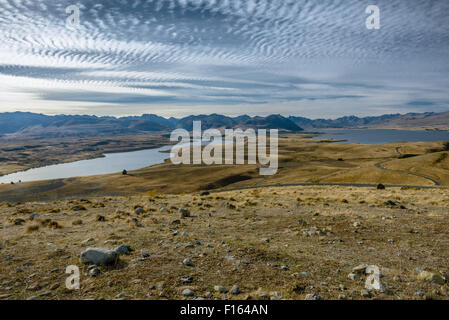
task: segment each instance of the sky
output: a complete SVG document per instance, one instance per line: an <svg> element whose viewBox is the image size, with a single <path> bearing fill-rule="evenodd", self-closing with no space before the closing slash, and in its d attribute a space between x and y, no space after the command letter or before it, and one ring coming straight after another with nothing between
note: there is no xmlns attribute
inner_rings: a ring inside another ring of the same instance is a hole
<svg viewBox="0 0 449 320"><path fill-rule="evenodd" d="M313 118L334 118L347 115L363 116L396 113L449 111L449 1L437 0L217 0L0 0L0 112L25 111L49 114L88 114L121 116L147 113L178 117L194 114L259 115L276 114L302 116ZM380 11L380 29L367 29L365 22L370 15L364 11L370 5L377 5ZM73 12L65 10L74 4L79 10L79 24Z"/></svg>

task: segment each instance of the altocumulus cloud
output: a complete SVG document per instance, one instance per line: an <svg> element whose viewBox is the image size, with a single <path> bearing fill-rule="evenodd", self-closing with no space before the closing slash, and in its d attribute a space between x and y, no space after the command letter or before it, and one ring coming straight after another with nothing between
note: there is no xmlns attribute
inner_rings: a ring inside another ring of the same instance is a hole
<svg viewBox="0 0 449 320"><path fill-rule="evenodd" d="M351 114L361 115L416 111L441 111L449 109L449 34L449 1L427 0L377 0L375 4L380 8L381 30L367 30L365 9L372 2L356 0L335 1L279 0L72 0L0 0L0 112L20 110L54 113L85 113L103 115L125 115L151 112L169 116L218 112L232 115L277 113L315 117L332 117ZM66 7L76 5L80 10L80 26L74 29L66 27Z"/></svg>

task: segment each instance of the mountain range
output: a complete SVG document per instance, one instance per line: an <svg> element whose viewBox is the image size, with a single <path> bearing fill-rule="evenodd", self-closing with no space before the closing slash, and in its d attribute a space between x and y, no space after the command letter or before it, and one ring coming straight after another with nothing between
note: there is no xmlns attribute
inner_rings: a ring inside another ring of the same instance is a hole
<svg viewBox="0 0 449 320"><path fill-rule="evenodd" d="M179 128L183 128L187 130L192 130L193 121L202 121L202 129L216 128L220 129L229 128L240 128L244 129L251 128L276 129L297 132L305 130L312 130L326 128L407 128L438 129L449 130L449 112L439 113L423 113L393 114L367 117L347 116L336 119L312 119L294 116L286 117L279 115L271 115L264 117L259 116L251 117L247 115L232 117L217 114L203 115L193 115L182 118L166 118L152 114L146 114L139 116L118 117L106 116L101 117L89 115L56 115L52 116L27 112L13 112L11 113L0 113L0 135L17 136L23 135L42 136L84 136L114 134L129 134L147 132L164 132Z"/></svg>

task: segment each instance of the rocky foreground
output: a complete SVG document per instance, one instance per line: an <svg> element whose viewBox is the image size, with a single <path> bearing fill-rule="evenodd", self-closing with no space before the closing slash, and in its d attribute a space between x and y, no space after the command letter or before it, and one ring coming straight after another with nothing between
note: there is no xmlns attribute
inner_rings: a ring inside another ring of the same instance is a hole
<svg viewBox="0 0 449 320"><path fill-rule="evenodd" d="M86 199L50 202L0 203L0 299L292 299L449 299L449 218L449 189L388 188L384 190L343 187L290 187L286 188L268 188L208 194L164 195L151 192L146 196ZM80 290L66 289L66 267L75 264L80 270ZM381 286L377 289L366 289L367 271L374 266L379 268Z"/></svg>

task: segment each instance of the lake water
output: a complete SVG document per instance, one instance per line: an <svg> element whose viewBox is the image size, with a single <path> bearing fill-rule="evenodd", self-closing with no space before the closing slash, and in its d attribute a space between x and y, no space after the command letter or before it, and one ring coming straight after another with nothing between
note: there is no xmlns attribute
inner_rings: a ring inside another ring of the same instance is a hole
<svg viewBox="0 0 449 320"><path fill-rule="evenodd" d="M120 172L124 169L128 170L135 170L162 163L166 159L170 158L170 153L163 153L158 151L167 150L171 147L167 146L161 148L119 153L105 154L105 157L68 163L52 165L44 167L30 169L28 170L7 175L0 177L0 183L18 182L20 180L23 182L65 178L115 173Z"/></svg>
<svg viewBox="0 0 449 320"><path fill-rule="evenodd" d="M24 171L7 175L0 177L0 183L6 183L22 181L23 182L66 178L116 173L126 169L127 171L141 169L150 166L163 163L166 159L170 158L170 153L164 153L159 151L169 150L172 146L165 146L160 148L137 151L118 153L105 154L106 157L87 160L83 160L70 163L52 165L44 167L31 169ZM313 139L328 139L347 140L344 142L367 144L382 144L395 142L444 141L449 141L449 132L439 131L415 131L393 130L339 129L320 129L324 134L318 136Z"/></svg>
<svg viewBox="0 0 449 320"><path fill-rule="evenodd" d="M449 131L418 131L396 130L387 130L351 129L318 129L318 131L324 133L313 138L316 139L326 139L347 140L342 143L378 144L384 144L398 142L421 142L444 141L449 141Z"/></svg>
<svg viewBox="0 0 449 320"><path fill-rule="evenodd" d="M163 163L165 160L170 158L171 153L163 152L159 152L170 150L174 153L180 148L188 144L178 144L175 146L165 146L160 148L118 153L105 154L105 157L53 165L37 168L30 169L25 171L14 173L0 177L0 183L7 183L20 181L25 182L87 176L116 173L121 172L125 169L128 171L140 169L154 165ZM193 141L190 145L197 145L201 142ZM227 144L227 141L222 142Z"/></svg>

